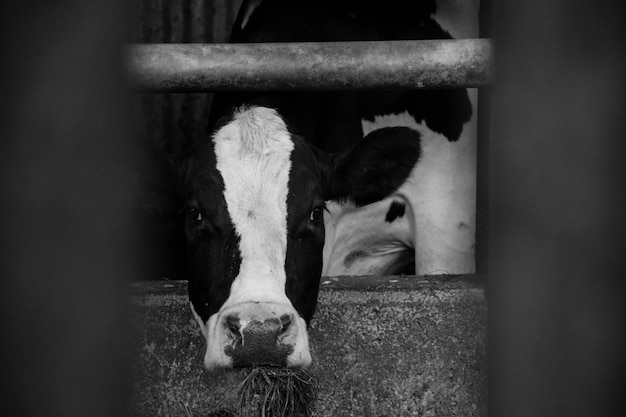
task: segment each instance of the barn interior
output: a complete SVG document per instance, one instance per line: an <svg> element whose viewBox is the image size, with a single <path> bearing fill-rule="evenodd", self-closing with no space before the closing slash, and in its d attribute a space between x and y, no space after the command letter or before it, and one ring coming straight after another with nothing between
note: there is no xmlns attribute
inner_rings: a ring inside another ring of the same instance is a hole
<svg viewBox="0 0 626 417"><path fill-rule="evenodd" d="M408 276L324 280L316 321L311 328L319 389L318 415L552 415L557 416L626 415L620 396L624 380L624 223L622 213L625 196L623 156L626 47L623 5L616 1L504 1L493 6L482 0L479 38L494 39L497 73L495 85L481 87L480 107L477 199L481 207L476 250L478 275L443 279ZM201 336L194 327L180 275L181 236L174 226L178 207L167 197L172 191L170 157L207 131L202 117L211 107L211 93L129 93L124 59L127 43L225 42L238 3L225 0L203 1L69 2L5 1L0 6L3 51L6 61L0 81L4 93L0 157L2 310L0 314L1 408L10 416L127 415L209 415L228 409L230 388L238 382L236 373L208 374L201 368Z"/></svg>
<svg viewBox="0 0 626 417"><path fill-rule="evenodd" d="M428 415L432 413L447 415L485 415L487 411L486 335L487 313L483 274L418 276L410 275L397 276L323 277L318 308L310 329L314 365L310 370L317 380L316 415ZM144 260L142 275L149 282L135 283L135 315L138 319L139 352L133 396L134 412L138 415L181 415L185 412L201 415L237 409L237 397L232 390L244 377L235 373L207 376L201 365L203 340L186 307L188 302L184 283L185 239L182 233L180 204L175 201L176 174L173 161L192 144L205 139L210 133L207 116L212 102L212 91L196 92L192 89L184 92L141 92L134 97L135 135L139 138L142 166L137 166L138 194L144 196L139 206L144 242L140 259ZM238 2L183 2L156 4L136 1L133 41L139 44L168 43L222 43L227 41L239 8ZM462 6L457 2L441 2L442 20L465 38L478 38L479 9L477 4ZM488 119L477 107L474 111L481 116L481 127ZM486 220L486 208L480 214Z"/></svg>

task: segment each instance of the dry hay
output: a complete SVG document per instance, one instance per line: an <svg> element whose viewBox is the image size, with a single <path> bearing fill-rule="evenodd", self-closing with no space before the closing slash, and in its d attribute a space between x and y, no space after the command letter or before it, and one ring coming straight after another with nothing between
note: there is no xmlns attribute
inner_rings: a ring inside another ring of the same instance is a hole
<svg viewBox="0 0 626 417"><path fill-rule="evenodd" d="M280 417L308 417L312 416L317 394L316 389L316 380L304 370L278 367L256 367L251 370L237 388L237 394L241 416Z"/></svg>

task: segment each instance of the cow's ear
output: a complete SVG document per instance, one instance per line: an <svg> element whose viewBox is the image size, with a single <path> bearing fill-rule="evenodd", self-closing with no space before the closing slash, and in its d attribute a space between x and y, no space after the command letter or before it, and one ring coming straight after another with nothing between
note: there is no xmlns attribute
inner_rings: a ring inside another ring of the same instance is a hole
<svg viewBox="0 0 626 417"><path fill-rule="evenodd" d="M407 179L418 160L421 152L420 141L420 134L416 131L406 127L389 127L376 130L367 135L351 149L345 152L328 156L324 164L323 173L325 200L346 200L354 202L358 206L366 205L383 199L398 189Z"/></svg>

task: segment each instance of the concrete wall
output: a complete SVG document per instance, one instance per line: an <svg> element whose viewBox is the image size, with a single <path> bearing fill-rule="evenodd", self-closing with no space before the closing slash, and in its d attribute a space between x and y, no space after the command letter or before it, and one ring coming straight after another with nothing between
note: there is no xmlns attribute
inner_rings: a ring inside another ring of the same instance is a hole
<svg viewBox="0 0 626 417"><path fill-rule="evenodd" d="M318 380L317 416L486 416L486 305L484 291L478 284L466 280L432 281L414 277L368 278L364 280L346 277L325 281L320 294L318 309L311 325L310 334L314 364L310 371ZM185 406L197 417L220 409L233 409L235 388L243 375L238 372L209 373L203 369L204 340L189 310L184 282L136 283L133 301L136 350L133 411L137 416L186 416Z"/></svg>

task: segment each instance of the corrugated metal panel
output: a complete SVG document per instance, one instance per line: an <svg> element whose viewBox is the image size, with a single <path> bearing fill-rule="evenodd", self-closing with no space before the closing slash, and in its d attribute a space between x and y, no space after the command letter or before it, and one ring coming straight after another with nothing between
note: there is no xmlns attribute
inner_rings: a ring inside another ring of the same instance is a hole
<svg viewBox="0 0 626 417"><path fill-rule="evenodd" d="M132 7L131 34L130 43L198 43L226 42L230 34L231 25L236 16L241 0L135 0ZM136 119L137 136L155 145L168 154L174 154L185 148L191 141L199 139L208 134L207 116L209 112L212 94L143 94L136 97Z"/></svg>
<svg viewBox="0 0 626 417"><path fill-rule="evenodd" d="M210 93L199 94L135 94L133 98L133 115L136 136L134 162L134 171L137 224L137 256L141 266L138 279L184 279L184 243L179 214L183 203L178 200L176 186L177 176L168 159L185 149L191 142L208 138L208 118L212 97ZM129 16L129 43L200 43L227 42L232 24L242 0L133 0L128 9Z"/></svg>

